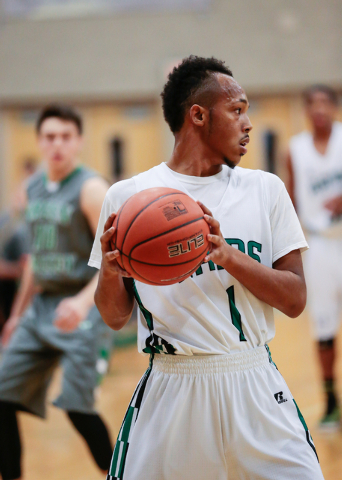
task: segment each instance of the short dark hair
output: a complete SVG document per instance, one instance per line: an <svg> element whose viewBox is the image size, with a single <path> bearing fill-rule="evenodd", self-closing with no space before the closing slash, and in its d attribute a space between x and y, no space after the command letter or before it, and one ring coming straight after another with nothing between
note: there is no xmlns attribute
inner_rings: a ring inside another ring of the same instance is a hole
<svg viewBox="0 0 342 480"><path fill-rule="evenodd" d="M164 117L172 132L175 133L179 131L183 125L186 109L192 106L188 103L195 97L198 92L212 82L214 78L213 74L220 73L233 77L231 70L223 64L225 63L213 57L207 58L191 55L183 60L180 64L174 68L170 74L161 94Z"/></svg>
<svg viewBox="0 0 342 480"><path fill-rule="evenodd" d="M83 124L82 119L79 113L72 107L67 105L59 104L51 104L44 107L39 116L37 120L36 127L37 134L40 132L41 126L44 121L49 118L58 118L64 121L68 121L74 123L77 128L80 135L82 135L83 131Z"/></svg>
<svg viewBox="0 0 342 480"><path fill-rule="evenodd" d="M331 102L335 105L338 105L339 101L337 92L334 89L327 85L323 84L314 84L309 87L304 91L303 95L305 103L310 103L312 96L315 92L321 92L326 94Z"/></svg>

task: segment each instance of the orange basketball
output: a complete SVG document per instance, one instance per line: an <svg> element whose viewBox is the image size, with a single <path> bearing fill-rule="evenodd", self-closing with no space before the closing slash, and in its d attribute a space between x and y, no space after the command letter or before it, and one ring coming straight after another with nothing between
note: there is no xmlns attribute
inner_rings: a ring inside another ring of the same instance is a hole
<svg viewBox="0 0 342 480"><path fill-rule="evenodd" d="M201 264L209 248L207 237L209 227L203 216L203 212L196 202L183 192L173 189L160 187L147 189L135 194L126 201L119 210L113 224L116 228L111 247L120 251L118 262L133 278L147 284L154 285L170 285L184 280L190 276Z"/></svg>

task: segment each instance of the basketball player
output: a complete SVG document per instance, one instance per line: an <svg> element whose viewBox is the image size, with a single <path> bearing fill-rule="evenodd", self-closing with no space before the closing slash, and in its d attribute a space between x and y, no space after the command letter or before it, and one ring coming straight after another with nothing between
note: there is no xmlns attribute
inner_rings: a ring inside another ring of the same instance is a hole
<svg viewBox="0 0 342 480"><path fill-rule="evenodd" d="M336 92L324 85L316 85L309 88L304 95L307 115L313 132L304 131L291 139L288 157L289 177L288 191L298 212L299 217L309 237L310 249L306 257L306 270L308 285L308 303L314 327L314 334L317 344L326 398L325 412L320 422L320 428L334 430L340 426L340 411L336 395L334 364L335 364L336 336L339 329L341 310L338 297L342 292L341 254L342 248L342 124L336 121L338 98Z"/></svg>
<svg viewBox="0 0 342 480"><path fill-rule="evenodd" d="M23 274L23 280L9 319L5 326L2 341L6 346L0 367L0 470L3 480L13 480L21 477L20 459L21 447L16 415L17 410L27 411L40 417L45 417L45 403L46 391L53 372L61 361L63 366L62 392L54 404L65 410L73 425L84 438L99 468L103 471L108 471L111 454L111 446L107 430L101 418L94 409L94 391L97 379L96 367L98 340L103 322L93 300L97 279L96 271L88 267L87 263L104 196L108 187L105 181L88 169L78 165L78 157L82 144L82 120L71 107L54 105L45 108L40 115L37 124L38 141L46 166L29 179L27 189L27 220L31 233L31 255ZM31 307L24 309L32 299ZM32 298L33 290L39 291Z"/></svg>
<svg viewBox="0 0 342 480"><path fill-rule="evenodd" d="M138 330L140 351L151 355L150 366L136 389L126 414L114 451L108 479L190 480L287 479L316 480L323 478L312 440L304 420L285 382L272 361L267 344L274 336L273 306L292 317L299 315L305 306L306 292L301 256L307 245L292 204L283 183L274 175L260 171L245 170L236 166L246 151L252 126L247 114L249 100L224 63L215 59L190 56L171 72L162 94L164 115L175 137L175 147L170 160L132 178L113 185L106 195L89 264L101 268L95 301L105 321L114 329L120 329L129 320L135 296L141 311ZM133 194L149 187L169 187L178 189L199 200L210 229L211 251L193 276L173 286L150 286L130 279L117 263L118 251L111 251L109 242L113 234L112 222L119 207Z"/></svg>

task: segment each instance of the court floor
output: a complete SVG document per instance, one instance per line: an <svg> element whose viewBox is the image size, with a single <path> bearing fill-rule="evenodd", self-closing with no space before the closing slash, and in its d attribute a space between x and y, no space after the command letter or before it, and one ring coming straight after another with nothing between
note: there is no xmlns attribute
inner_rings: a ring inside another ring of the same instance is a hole
<svg viewBox="0 0 342 480"><path fill-rule="evenodd" d="M318 366L313 342L310 335L310 327L307 315L303 315L297 319L292 319L276 314L276 336L270 345L273 359L286 380L301 410L310 430L316 446L324 475L326 480L340 480L342 476L342 433L322 434L317 430L316 425L323 408L323 398L320 388ZM39 420L27 414L20 414L20 421L24 445L24 480L104 480L103 475L97 471L87 451L86 446L69 424L63 412L49 405L47 421ZM127 406L134 389L140 377L147 367L148 359L139 355L135 346L117 350L112 358L110 373L103 382L98 400L98 407L111 430L113 441L118 431ZM342 336L339 340L338 376L342 378ZM51 387L49 395L52 399L58 390L59 378L58 373ZM339 381L339 393L342 400L342 382Z"/></svg>

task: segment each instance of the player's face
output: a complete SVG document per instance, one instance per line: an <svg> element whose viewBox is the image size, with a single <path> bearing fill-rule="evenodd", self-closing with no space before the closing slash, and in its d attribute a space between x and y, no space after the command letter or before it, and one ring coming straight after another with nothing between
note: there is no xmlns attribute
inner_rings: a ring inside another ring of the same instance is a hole
<svg viewBox="0 0 342 480"><path fill-rule="evenodd" d="M240 161L242 156L247 153L247 145L249 142L249 133L252 129L252 125L247 114L249 106L246 94L242 88L233 78L219 73L217 77L222 89L222 94L210 111L210 119L208 129L208 135L207 139L210 146L221 160L233 169Z"/></svg>
<svg viewBox="0 0 342 480"><path fill-rule="evenodd" d="M328 95L324 92L317 91L312 93L306 107L307 114L315 129L330 129L333 122L335 118L337 109L335 105L331 100Z"/></svg>
<svg viewBox="0 0 342 480"><path fill-rule="evenodd" d="M69 171L76 162L79 153L82 145L82 137L79 133L76 125L70 121L65 121L54 117L46 119L42 124L38 136L38 143L44 159L47 163L50 170L57 173L61 173L64 171Z"/></svg>

